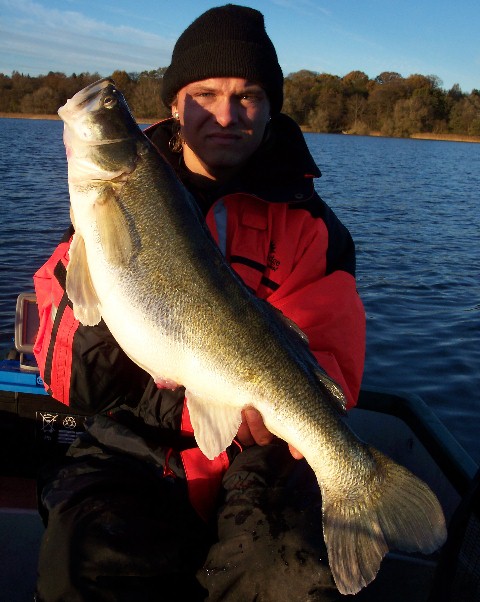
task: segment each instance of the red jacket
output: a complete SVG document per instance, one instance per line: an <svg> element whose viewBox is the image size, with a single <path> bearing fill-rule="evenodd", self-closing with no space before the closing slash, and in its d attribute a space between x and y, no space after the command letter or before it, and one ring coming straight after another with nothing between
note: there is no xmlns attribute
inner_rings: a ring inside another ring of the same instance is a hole
<svg viewBox="0 0 480 602"><path fill-rule="evenodd" d="M349 270L350 251L343 246L350 246L351 242L347 232L342 230L333 213L315 196L312 203L269 203L245 194L233 194L218 201L207 215L207 224L230 264L257 296L267 300L295 322L307 336L310 347L323 369L342 386L350 408L356 403L362 378L365 340L365 323L363 306L356 291L355 277ZM339 258L327 260L328 249L338 244ZM338 236L342 232L343 240L330 241L333 232ZM346 262L337 269L331 264L335 261ZM316 212L311 212L316 203Z"/></svg>
<svg viewBox="0 0 480 602"><path fill-rule="evenodd" d="M228 261L252 291L278 308L301 328L307 336L312 350L324 370L342 386L351 408L356 402L362 377L365 345L365 314L355 286L355 249L349 232L313 189L313 175L320 175L296 126L284 116L280 116L274 145L255 158L254 167L240 185L234 183L226 190L207 194L192 187L185 172L179 169L179 175L195 195L206 214L207 225ZM207 507L214 497L210 490L219 488L222 474L228 465L230 454L224 453L211 464L195 446L186 406L181 403L183 392L158 391L149 376L131 362L119 347L103 322L94 327L85 327L74 319L71 304L65 293L65 280L72 229L34 278L40 317L40 327L34 350L46 388L54 398L76 409L91 413L116 410L115 419L121 420L127 410L142 422L175 432L183 439L166 445L180 455L194 504L202 515L207 515ZM161 123L147 132L174 165L178 158L168 155L164 127ZM172 474L167 451L164 460L164 474Z"/></svg>

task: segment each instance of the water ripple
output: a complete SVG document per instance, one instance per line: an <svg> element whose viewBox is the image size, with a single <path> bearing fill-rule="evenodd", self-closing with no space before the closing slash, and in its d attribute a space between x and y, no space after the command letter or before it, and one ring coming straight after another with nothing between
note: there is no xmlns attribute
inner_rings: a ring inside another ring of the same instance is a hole
<svg viewBox="0 0 480 602"><path fill-rule="evenodd" d="M478 434L480 430L480 263L479 259L480 237L479 197L480 183L480 145L429 141L307 134L307 142L324 175L317 183L319 192L353 233L358 251L358 285L367 313L367 357L364 381L366 385L410 391L421 395L474 457L480 461ZM0 119L0 205L2 213L0 224L0 345L11 344L15 302L18 292L33 290L32 275L51 253L69 222L69 205L61 122Z"/></svg>

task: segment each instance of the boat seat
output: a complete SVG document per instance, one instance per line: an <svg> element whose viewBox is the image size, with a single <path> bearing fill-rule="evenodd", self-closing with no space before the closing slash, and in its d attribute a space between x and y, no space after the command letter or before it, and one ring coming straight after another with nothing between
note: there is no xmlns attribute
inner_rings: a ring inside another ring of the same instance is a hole
<svg viewBox="0 0 480 602"><path fill-rule="evenodd" d="M39 325L39 319L37 307L36 296L34 293L20 293L17 298L15 317L15 347L20 355L20 366L21 370L35 372L39 372L33 353L33 348Z"/></svg>
<svg viewBox="0 0 480 602"><path fill-rule="evenodd" d="M464 496L452 517L449 527L447 541L442 550L435 574L433 586L428 602L472 602L480 600L480 469L473 479L470 488Z"/></svg>

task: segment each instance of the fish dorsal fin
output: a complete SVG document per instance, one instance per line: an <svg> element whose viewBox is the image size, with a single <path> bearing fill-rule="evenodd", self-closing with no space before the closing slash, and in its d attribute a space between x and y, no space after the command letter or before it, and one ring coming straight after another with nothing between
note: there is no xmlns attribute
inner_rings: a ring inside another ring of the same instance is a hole
<svg viewBox="0 0 480 602"><path fill-rule="evenodd" d="M347 400L341 387L320 368L315 371L315 373L318 381L321 387L325 392L328 400L329 400L336 411L343 415L346 415Z"/></svg>
<svg viewBox="0 0 480 602"><path fill-rule="evenodd" d="M229 446L237 433L241 423L241 410L237 407L216 404L210 401L207 401L187 390L186 393L187 403L191 422L197 444L206 457L212 460Z"/></svg>
<svg viewBox="0 0 480 602"><path fill-rule="evenodd" d="M132 254L133 244L131 235L126 218L118 203L115 193L115 184L107 184L97 199L95 205L95 212L96 222L102 248L107 262L115 266L123 266L127 265Z"/></svg>
<svg viewBox="0 0 480 602"><path fill-rule="evenodd" d="M308 350L309 356L308 360L310 364L314 369L315 375L322 389L326 394L327 398L335 409L342 414L346 414L347 401L342 389L336 382L332 379L319 367L315 358L309 348L309 340L307 336L303 331L293 320L288 317L280 310L274 307L275 312L290 332L302 342L303 342Z"/></svg>
<svg viewBox="0 0 480 602"><path fill-rule="evenodd" d="M296 335L308 346L309 342L307 335L304 332L292 319L287 316L279 309L274 306L270 306L274 312L280 319L288 329L288 330L292 332Z"/></svg>
<svg viewBox="0 0 480 602"><path fill-rule="evenodd" d="M77 231L73 237L69 252L69 264L67 265L66 288L67 295L72 303L75 318L85 325L93 326L100 322L101 316L99 305L99 301L92 280L88 264L84 239Z"/></svg>

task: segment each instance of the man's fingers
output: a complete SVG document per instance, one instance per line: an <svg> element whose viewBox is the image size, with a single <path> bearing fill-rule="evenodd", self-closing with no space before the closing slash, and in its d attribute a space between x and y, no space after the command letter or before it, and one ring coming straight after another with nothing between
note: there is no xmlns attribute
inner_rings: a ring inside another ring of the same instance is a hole
<svg viewBox="0 0 480 602"><path fill-rule="evenodd" d="M255 441L250 431L248 424L244 417L237 433L237 439L242 445L247 447L255 444Z"/></svg>
<svg viewBox="0 0 480 602"><path fill-rule="evenodd" d="M267 445L273 440L274 436L267 428L260 413L254 408L247 408L242 411L242 422L238 431L237 436L238 440L244 445L247 446L255 444L262 445ZM296 448L289 444L289 450L294 459L300 460L304 457Z"/></svg>
<svg viewBox="0 0 480 602"><path fill-rule="evenodd" d="M242 413L243 417L249 428L251 435L256 443L259 445L266 445L272 441L274 436L266 427L263 421L261 414L254 408L246 408Z"/></svg>
<svg viewBox="0 0 480 602"><path fill-rule="evenodd" d="M272 441L274 437L273 435L266 427L260 412L253 408L246 408L244 411L244 417L247 423L253 438L258 445L266 445Z"/></svg>

